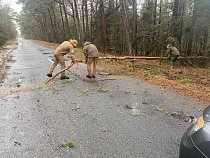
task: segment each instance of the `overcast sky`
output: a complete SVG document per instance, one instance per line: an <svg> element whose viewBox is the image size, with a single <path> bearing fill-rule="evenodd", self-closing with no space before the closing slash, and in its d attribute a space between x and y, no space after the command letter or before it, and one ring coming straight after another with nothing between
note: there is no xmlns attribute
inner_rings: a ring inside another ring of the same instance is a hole
<svg viewBox="0 0 210 158"><path fill-rule="evenodd" d="M15 3L19 0L0 0L0 5L6 5L6 4L11 8L18 13L21 13L19 12L23 9L20 9L23 7L19 4L17 4ZM20 34L20 30L15 20L14 23L16 26L16 28L18 32L18 34Z"/></svg>
<svg viewBox="0 0 210 158"><path fill-rule="evenodd" d="M12 1L11 4L11 8L12 8L17 12L19 13L21 10L22 6L20 4L16 4L17 0L9 0Z"/></svg>
<svg viewBox="0 0 210 158"><path fill-rule="evenodd" d="M6 4L11 8L17 12L19 13L21 10L22 6L20 4L16 4L16 2L19 0L0 0L1 2L1 4L5 5Z"/></svg>

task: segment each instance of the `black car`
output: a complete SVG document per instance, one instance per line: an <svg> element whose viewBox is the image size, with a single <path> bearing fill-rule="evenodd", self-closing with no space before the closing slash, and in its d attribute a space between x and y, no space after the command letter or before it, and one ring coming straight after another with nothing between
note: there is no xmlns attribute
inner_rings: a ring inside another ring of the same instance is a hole
<svg viewBox="0 0 210 158"><path fill-rule="evenodd" d="M179 158L210 158L210 106L208 106L204 111L202 116L185 132L181 140L179 154Z"/></svg>

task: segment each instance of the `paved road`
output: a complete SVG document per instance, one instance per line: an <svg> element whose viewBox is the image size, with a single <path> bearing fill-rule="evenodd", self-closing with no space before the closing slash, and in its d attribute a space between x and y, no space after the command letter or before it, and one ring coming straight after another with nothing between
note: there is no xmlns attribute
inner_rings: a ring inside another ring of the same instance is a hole
<svg viewBox="0 0 210 158"><path fill-rule="evenodd" d="M18 43L18 48L11 52L12 57L7 66L7 74L3 84L0 88L0 94L1 98L0 103L0 131L1 135L0 140L0 157L7 158L113 158L178 158L179 143L182 135L191 123L184 121L184 116L189 114L198 117L200 114L196 109L204 106L188 98L184 98L177 94L149 84L147 82L123 76L103 75L106 69L100 68L96 79L86 79L86 65L82 64L74 65L67 74L72 79L60 81L58 76L47 86L42 84L48 79L46 75L51 64L50 60L53 57L51 49L36 44L27 40L19 39ZM73 141L75 144L73 148L59 147L59 145L62 141L67 142ZM57 66L55 72L59 71L61 67ZM182 114L178 116L175 114Z"/></svg>

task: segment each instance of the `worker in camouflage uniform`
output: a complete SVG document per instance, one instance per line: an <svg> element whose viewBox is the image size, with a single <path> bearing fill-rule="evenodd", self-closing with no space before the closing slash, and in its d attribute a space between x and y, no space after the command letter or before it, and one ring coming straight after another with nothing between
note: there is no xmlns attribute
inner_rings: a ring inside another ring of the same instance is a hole
<svg viewBox="0 0 210 158"><path fill-rule="evenodd" d="M175 66L175 64L177 59L180 55L180 53L178 49L171 44L168 44L167 47L166 56L169 56L169 62L172 70Z"/></svg>
<svg viewBox="0 0 210 158"><path fill-rule="evenodd" d="M86 59L87 67L88 74L85 76L88 78L95 78L96 73L97 69L97 61L98 63L99 54L98 50L96 46L90 42L86 42L84 43L83 52L84 54Z"/></svg>
<svg viewBox="0 0 210 158"><path fill-rule="evenodd" d="M65 62L64 55L69 54L70 57L73 63L75 64L74 52L74 48L76 47L78 43L77 40L71 39L69 41L65 41L60 45L58 46L54 52L54 60L47 75L48 77L52 77L52 74L54 69L57 65L59 62L61 66L61 70L66 68ZM66 71L62 72L60 78L61 80L65 79L69 79L69 77L65 76L65 72Z"/></svg>

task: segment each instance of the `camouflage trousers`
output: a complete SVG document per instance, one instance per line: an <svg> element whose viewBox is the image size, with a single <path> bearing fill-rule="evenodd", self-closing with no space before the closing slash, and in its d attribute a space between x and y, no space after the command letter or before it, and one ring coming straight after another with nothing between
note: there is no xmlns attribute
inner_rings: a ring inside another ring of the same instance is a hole
<svg viewBox="0 0 210 158"><path fill-rule="evenodd" d="M169 61L170 65L174 67L176 65L176 61L179 56L180 55L170 55L170 60Z"/></svg>

